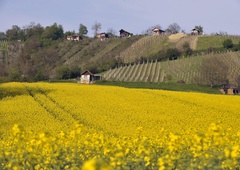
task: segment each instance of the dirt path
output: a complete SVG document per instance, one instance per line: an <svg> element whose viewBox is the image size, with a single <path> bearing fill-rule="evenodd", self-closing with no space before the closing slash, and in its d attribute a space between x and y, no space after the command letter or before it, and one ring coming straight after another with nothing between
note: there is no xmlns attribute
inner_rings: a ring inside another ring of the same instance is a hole
<svg viewBox="0 0 240 170"><path fill-rule="evenodd" d="M194 39L192 41L191 45L191 49L196 50L197 46L198 36L194 37Z"/></svg>
<svg viewBox="0 0 240 170"><path fill-rule="evenodd" d="M180 39L186 36L186 34L179 33L177 34L173 34L169 36L169 40L172 42L176 42Z"/></svg>

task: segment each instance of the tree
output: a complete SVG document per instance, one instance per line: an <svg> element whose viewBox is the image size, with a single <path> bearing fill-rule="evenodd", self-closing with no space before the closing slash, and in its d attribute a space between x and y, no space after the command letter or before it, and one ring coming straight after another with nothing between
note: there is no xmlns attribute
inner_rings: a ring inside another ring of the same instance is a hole
<svg viewBox="0 0 240 170"><path fill-rule="evenodd" d="M200 69L202 74L205 79L207 84L210 84L211 88L212 87L216 85L221 85L227 82L227 78L229 67L223 61L216 57L212 57L210 58L206 58L204 59Z"/></svg>
<svg viewBox="0 0 240 170"><path fill-rule="evenodd" d="M233 48L233 41L231 39L227 39L223 41L223 47L227 49Z"/></svg>
<svg viewBox="0 0 240 170"><path fill-rule="evenodd" d="M170 60L176 60L181 54L181 52L176 48L171 48L169 49L168 49L166 53L166 57Z"/></svg>
<svg viewBox="0 0 240 170"><path fill-rule="evenodd" d="M94 35L95 37L100 29L101 31L101 23L95 22L93 26L92 25L92 30L94 31Z"/></svg>
<svg viewBox="0 0 240 170"><path fill-rule="evenodd" d="M108 37L112 37L116 36L116 32L113 28L109 28L107 31Z"/></svg>
<svg viewBox="0 0 240 170"><path fill-rule="evenodd" d="M44 27L39 24L36 25L34 22L31 22L29 25L24 28L24 30L26 38L36 37L40 37L43 33L44 31Z"/></svg>
<svg viewBox="0 0 240 170"><path fill-rule="evenodd" d="M166 31L173 34L179 33L181 31L181 27L176 23L172 23L174 24L170 24L167 29Z"/></svg>
<svg viewBox="0 0 240 170"><path fill-rule="evenodd" d="M15 25L13 25L12 28L7 30L6 33L7 39L11 41L16 40L20 39L19 38L19 33L21 30L21 28L19 26Z"/></svg>
<svg viewBox="0 0 240 170"><path fill-rule="evenodd" d="M87 27L85 25L81 24L80 23L79 30L79 35L82 36L86 35L88 32Z"/></svg>
<svg viewBox="0 0 240 170"><path fill-rule="evenodd" d="M64 34L62 25L57 25L57 23L55 23L51 26L46 27L43 33L43 37L47 39L56 40L57 40L61 38L63 38L63 36Z"/></svg>
<svg viewBox="0 0 240 170"><path fill-rule="evenodd" d="M187 42L186 41L183 45L183 54L186 56L190 56L191 55L193 51L190 47L189 43Z"/></svg>
<svg viewBox="0 0 240 170"><path fill-rule="evenodd" d="M203 28L200 24L199 26L195 26L195 29L198 30L200 35L203 33Z"/></svg>
<svg viewBox="0 0 240 170"><path fill-rule="evenodd" d="M56 67L57 78L60 79L69 79L71 75L71 71L69 66L61 65L63 66Z"/></svg>
<svg viewBox="0 0 240 170"><path fill-rule="evenodd" d="M6 34L4 32L0 32L0 41L3 40L7 39L6 38Z"/></svg>
<svg viewBox="0 0 240 170"><path fill-rule="evenodd" d="M58 53L57 49L51 48L45 48L41 50L40 50L36 53L33 56L33 71L34 73L33 77L37 72L38 77L45 78L43 79L48 79L52 77L53 75L53 71L54 69L58 64L61 61ZM36 76L35 75L35 80L38 80Z"/></svg>

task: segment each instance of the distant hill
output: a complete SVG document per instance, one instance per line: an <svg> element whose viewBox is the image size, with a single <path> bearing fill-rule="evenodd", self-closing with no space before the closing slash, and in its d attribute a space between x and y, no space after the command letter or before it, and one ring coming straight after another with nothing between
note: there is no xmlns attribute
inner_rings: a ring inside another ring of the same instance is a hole
<svg viewBox="0 0 240 170"><path fill-rule="evenodd" d="M47 48L40 45L34 40L26 42L7 42L5 41L0 43L0 77L9 76L18 78L27 77L26 80L31 80L31 76L36 80L42 80L52 78L68 78L80 75L79 69L82 72L87 69L93 73L102 73L104 80L119 81L163 82L167 82L171 81L175 82L181 80L187 83L214 84L227 80L231 83L236 83L240 75L239 52L232 52L223 48L223 41L227 39L231 39L235 47L240 43L240 36L194 36L183 34L174 34L169 36L165 35L156 36L146 35L139 35L126 38L108 38L102 41L99 39L86 37L78 42L63 40L53 44ZM177 49L181 55L174 58L175 60L170 60L169 55L175 55ZM185 54L186 42L192 52L188 55ZM220 65L220 68L214 67L214 61ZM79 73L69 75L74 71ZM206 73L206 69L209 74L211 71L211 75Z"/></svg>

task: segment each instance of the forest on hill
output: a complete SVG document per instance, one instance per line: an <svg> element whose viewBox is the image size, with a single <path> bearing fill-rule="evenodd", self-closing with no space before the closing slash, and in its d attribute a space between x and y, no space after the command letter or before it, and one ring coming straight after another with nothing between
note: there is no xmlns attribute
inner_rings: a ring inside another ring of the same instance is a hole
<svg viewBox="0 0 240 170"><path fill-rule="evenodd" d="M53 80L77 78L83 71L88 70L95 74L101 74L104 80L119 81L162 82L177 81L183 81L187 83L207 84L216 85L223 84L228 81L232 84L238 84L240 75L239 66L240 68L240 36L220 35L189 35L182 33L169 34L165 33L157 36L147 34L139 35L133 35L123 38L109 32L107 37L103 37L87 37L84 28L79 41L74 41L68 40L68 36L72 36L77 35L72 32L63 32L62 26L55 23L45 28L38 24L33 24L23 29L15 26L8 30L6 34L0 36L0 82L9 81L34 81ZM142 75L135 75L137 73Z"/></svg>

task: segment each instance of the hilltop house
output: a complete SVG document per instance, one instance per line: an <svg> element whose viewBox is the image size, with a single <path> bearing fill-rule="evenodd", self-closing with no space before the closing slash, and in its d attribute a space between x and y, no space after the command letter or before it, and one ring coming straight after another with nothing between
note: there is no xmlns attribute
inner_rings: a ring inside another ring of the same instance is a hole
<svg viewBox="0 0 240 170"><path fill-rule="evenodd" d="M161 30L160 28L154 27L152 30L152 35L159 35L164 33L166 31Z"/></svg>
<svg viewBox="0 0 240 170"><path fill-rule="evenodd" d="M73 34L75 35L67 36L67 40L70 41L79 41L83 38L79 35L77 34Z"/></svg>
<svg viewBox="0 0 240 170"><path fill-rule="evenodd" d="M191 30L191 35L200 35L200 31L197 29L195 28Z"/></svg>
<svg viewBox="0 0 240 170"><path fill-rule="evenodd" d="M130 33L122 29L118 32L120 32L120 36L121 38L124 37L131 37L132 35L132 33Z"/></svg>
<svg viewBox="0 0 240 170"><path fill-rule="evenodd" d="M100 39L102 40L100 41L106 40L104 39L108 38L108 34L104 32L103 33L99 33L95 36Z"/></svg>
<svg viewBox="0 0 240 170"><path fill-rule="evenodd" d="M101 80L101 76L96 76L89 71L87 70L85 71L81 74L80 81L79 83L84 84L90 84L97 80Z"/></svg>
<svg viewBox="0 0 240 170"><path fill-rule="evenodd" d="M224 85L226 86L223 86L222 90L221 88L222 93L227 94L233 94L231 95L236 94L240 94L240 89L234 86L228 85Z"/></svg>

